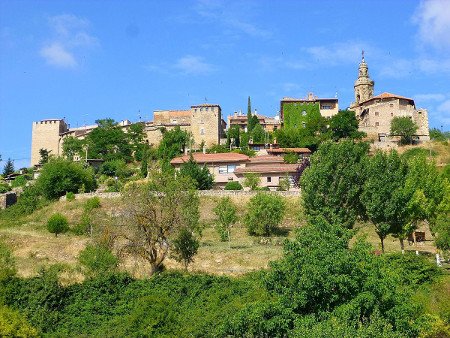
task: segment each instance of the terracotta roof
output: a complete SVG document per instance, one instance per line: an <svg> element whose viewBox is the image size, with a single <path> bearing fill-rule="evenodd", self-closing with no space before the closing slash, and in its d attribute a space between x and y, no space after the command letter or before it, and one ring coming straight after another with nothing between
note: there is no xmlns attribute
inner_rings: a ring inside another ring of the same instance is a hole
<svg viewBox="0 0 450 338"><path fill-rule="evenodd" d="M307 148L274 148L270 149L267 149L267 152L270 153L287 153L291 152L298 153L311 153L311 151Z"/></svg>
<svg viewBox="0 0 450 338"><path fill-rule="evenodd" d="M212 163L235 162L243 162L248 161L249 157L247 155L236 153L218 153L210 154L196 153L192 153L193 157L196 162L201 164L208 163ZM171 164L181 164L189 161L190 155L183 155L185 156L178 157L171 160Z"/></svg>
<svg viewBox="0 0 450 338"><path fill-rule="evenodd" d="M259 165L255 166L245 167L236 168L234 172L237 176L239 174L252 173L291 173L296 172L296 171L299 166L299 164L269 164L265 165Z"/></svg>
<svg viewBox="0 0 450 338"><path fill-rule="evenodd" d="M283 158L279 156L269 155L261 155L263 156L258 156L250 158L249 161L251 163L283 163Z"/></svg>
<svg viewBox="0 0 450 338"><path fill-rule="evenodd" d="M385 99L394 98L403 99L407 100L414 101L413 99L409 98L394 94L386 92L384 92L367 100L362 103L377 99Z"/></svg>

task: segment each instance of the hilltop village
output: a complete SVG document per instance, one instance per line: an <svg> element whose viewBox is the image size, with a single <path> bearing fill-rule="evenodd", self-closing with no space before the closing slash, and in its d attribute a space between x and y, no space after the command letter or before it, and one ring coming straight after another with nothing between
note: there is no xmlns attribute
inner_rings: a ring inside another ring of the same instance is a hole
<svg viewBox="0 0 450 338"><path fill-rule="evenodd" d="M222 187L229 181L240 180L245 173L254 172L263 176L263 181L271 188L278 187L280 178L284 175L292 175L295 169L293 164L284 164L278 155L294 153L301 159L309 154L314 146L307 145L300 147L291 142L283 142L282 138L288 138L320 117L328 121L339 113L339 103L337 98L320 98L311 93L304 98L283 97L280 102L279 114L273 118L258 114L256 110L246 114L235 112L228 117L226 122L220 105L207 103L194 105L184 110L155 110L153 121L138 122L144 125L145 141L148 145L157 146L160 142L164 132L178 128L192 136L188 151L201 151L194 153L194 158L199 164L207 165L215 177L217 186ZM358 70L358 75L354 85L354 99L349 109L355 113L359 132L378 147L391 146L399 140L399 135L391 134L391 121L398 117L406 117L412 120L417 127L411 141L417 142L429 140L429 131L427 110L416 108L414 100L400 95L384 92L374 96L374 81L369 77L368 66L363 55ZM63 156L63 144L66 139L71 138L82 140L98 126L93 124L71 129L64 119L45 119L33 123L32 134L31 165L38 165L40 161L40 152L42 148L53 156ZM237 148L242 147L234 134L249 132L249 119L253 119L260 129L260 137L248 137L246 144L250 150L257 151L259 156L252 159L242 154L210 154L202 154L207 149L220 145ZM126 131L133 125L129 120L123 120L118 125ZM173 159L172 165L178 166L190 156ZM79 153L75 158L85 158L84 153ZM277 130L281 135L277 137Z"/></svg>

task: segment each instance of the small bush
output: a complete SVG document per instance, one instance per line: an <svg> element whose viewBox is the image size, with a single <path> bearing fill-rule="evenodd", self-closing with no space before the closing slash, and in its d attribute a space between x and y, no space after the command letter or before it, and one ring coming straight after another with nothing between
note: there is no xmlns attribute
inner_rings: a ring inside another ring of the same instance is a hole
<svg viewBox="0 0 450 338"><path fill-rule="evenodd" d="M19 176L13 180L11 184L13 188L20 187L24 187L26 185L27 181L26 177L24 176Z"/></svg>
<svg viewBox="0 0 450 338"><path fill-rule="evenodd" d="M10 278L14 276L15 276L16 272L15 260L12 254L10 249L4 244L0 241L0 281L3 280Z"/></svg>
<svg viewBox="0 0 450 338"><path fill-rule="evenodd" d="M291 152L289 152L283 156L283 159L284 163L293 164L297 163L299 161L299 157L298 154Z"/></svg>
<svg viewBox="0 0 450 338"><path fill-rule="evenodd" d="M56 213L51 216L47 223L47 229L50 233L54 233L56 238L58 234L62 233L67 232L69 228L68 223L66 217L59 213Z"/></svg>
<svg viewBox="0 0 450 338"><path fill-rule="evenodd" d="M242 190L243 188L241 184L237 181L231 181L226 184L224 189L227 190Z"/></svg>
<svg viewBox="0 0 450 338"><path fill-rule="evenodd" d="M0 337L39 337L37 330L29 324L23 316L17 311L15 311L5 306L0 305Z"/></svg>
<svg viewBox="0 0 450 338"><path fill-rule="evenodd" d="M73 192L70 192L66 193L66 201L69 201L70 202L75 200L75 194Z"/></svg>
<svg viewBox="0 0 450 338"><path fill-rule="evenodd" d="M86 211L90 211L94 209L99 208L101 205L99 197L95 196L95 197L90 198L85 202L84 209Z"/></svg>
<svg viewBox="0 0 450 338"><path fill-rule="evenodd" d="M5 193L11 190L11 187L5 182L0 182L0 193Z"/></svg>
<svg viewBox="0 0 450 338"><path fill-rule="evenodd" d="M118 264L118 259L107 247L103 245L99 245L89 244L86 248L81 251L79 255L79 260L80 264L84 267L86 271L86 275L90 277L98 275L102 275L106 273L114 272Z"/></svg>

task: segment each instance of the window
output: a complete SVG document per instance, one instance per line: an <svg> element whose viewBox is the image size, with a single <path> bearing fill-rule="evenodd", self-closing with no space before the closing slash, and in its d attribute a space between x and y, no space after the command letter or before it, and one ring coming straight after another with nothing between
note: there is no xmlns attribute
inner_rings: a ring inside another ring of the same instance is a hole
<svg viewBox="0 0 450 338"><path fill-rule="evenodd" d="M223 174L232 173L235 171L236 167L236 165L221 165L223 166L219 166L219 174Z"/></svg>
<svg viewBox="0 0 450 338"><path fill-rule="evenodd" d="M204 135L205 133L204 128L201 128L200 131L200 135Z"/></svg>
<svg viewBox="0 0 450 338"><path fill-rule="evenodd" d="M394 114L391 112L391 116L392 118Z"/></svg>
<svg viewBox="0 0 450 338"><path fill-rule="evenodd" d="M379 126L379 122L377 122L376 121L375 126Z"/></svg>
<svg viewBox="0 0 450 338"><path fill-rule="evenodd" d="M332 106L330 105L322 105L321 109L326 110L332 109Z"/></svg>
<svg viewBox="0 0 450 338"><path fill-rule="evenodd" d="M395 106L391 103L391 104L388 105L391 107Z"/></svg>
<svg viewBox="0 0 450 338"><path fill-rule="evenodd" d="M210 109L207 107L204 109L207 111Z"/></svg>
<svg viewBox="0 0 450 338"><path fill-rule="evenodd" d="M379 112L375 112L375 116L379 116Z"/></svg>
<svg viewBox="0 0 450 338"><path fill-rule="evenodd" d="M267 182L270 183L272 182L272 177L267 177Z"/></svg>

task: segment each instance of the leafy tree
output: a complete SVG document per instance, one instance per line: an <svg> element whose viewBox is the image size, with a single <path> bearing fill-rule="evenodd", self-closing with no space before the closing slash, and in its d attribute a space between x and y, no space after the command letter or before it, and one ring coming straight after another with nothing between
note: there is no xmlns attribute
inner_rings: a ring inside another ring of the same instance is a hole
<svg viewBox="0 0 450 338"><path fill-rule="evenodd" d="M14 179L11 184L13 188L14 187L23 187L27 184L27 180L25 176L23 175L21 176L19 176Z"/></svg>
<svg viewBox="0 0 450 338"><path fill-rule="evenodd" d="M197 189L202 190L208 190L212 188L214 183L214 179L208 168L206 166L200 167L191 154L190 158L188 162L182 164L179 172L181 176L189 177L193 180L195 185Z"/></svg>
<svg viewBox="0 0 450 338"><path fill-rule="evenodd" d="M193 262L193 258L198 251L199 246L199 242L194 235L192 231L185 227L180 230L178 237L173 240L173 247L174 257L178 262L182 262L184 266L186 271L187 271L189 264Z"/></svg>
<svg viewBox="0 0 450 338"><path fill-rule="evenodd" d="M51 150L50 151L46 149L42 148L39 150L40 158L39 163L40 165L44 165L44 164L48 163Z"/></svg>
<svg viewBox="0 0 450 338"><path fill-rule="evenodd" d="M15 276L17 271L15 263L15 259L9 247L7 246L2 242L0 242L0 281L2 281Z"/></svg>
<svg viewBox="0 0 450 338"><path fill-rule="evenodd" d="M444 184L443 192L444 194L442 199L436 210L436 217L431 226L431 230L435 237L435 243L437 248L444 251L450 251L450 183L446 180Z"/></svg>
<svg viewBox="0 0 450 338"><path fill-rule="evenodd" d="M303 158L303 159L299 166L297 167L295 172L293 176L292 175L293 183L294 187L299 188L300 186L301 176L302 176L304 171L310 166L310 161L309 157L305 157L307 158Z"/></svg>
<svg viewBox="0 0 450 338"><path fill-rule="evenodd" d="M58 234L68 232L69 228L68 222L66 217L59 213L56 213L51 216L47 222L47 230L51 233L55 234L55 238L56 236L57 238Z"/></svg>
<svg viewBox="0 0 450 338"><path fill-rule="evenodd" d="M286 207L285 202L281 196L272 194L263 193L259 193L252 197L247 206L247 212L244 219L244 223L246 224L249 235L268 236L274 233L277 227L283 219L284 217Z"/></svg>
<svg viewBox="0 0 450 338"><path fill-rule="evenodd" d="M132 160L132 147L129 142L129 138L123 130L113 119L108 118L95 121L98 127L93 129L86 138L86 141L88 145L88 154L90 158L99 158L105 160L122 159L128 162Z"/></svg>
<svg viewBox="0 0 450 338"><path fill-rule="evenodd" d="M412 143L412 137L416 132L418 128L417 124L413 120L408 117L394 117L391 122L390 131L391 135L396 135L401 136L401 144L407 144Z"/></svg>
<svg viewBox="0 0 450 338"><path fill-rule="evenodd" d="M284 163L294 164L298 162L299 158L298 154L297 154L293 152L289 152L284 155L283 158Z"/></svg>
<svg viewBox="0 0 450 338"><path fill-rule="evenodd" d="M100 168L99 172L102 174L112 177L125 178L129 177L133 174L131 170L129 169L128 168L126 162L122 159L113 159L115 160L111 160L104 162Z"/></svg>
<svg viewBox="0 0 450 338"><path fill-rule="evenodd" d="M77 156L83 157L84 153L85 141L72 136L67 136L69 137L64 138L62 148L63 152L63 156L70 160L73 160L74 156L79 155Z"/></svg>
<svg viewBox="0 0 450 338"><path fill-rule="evenodd" d="M279 184L279 190L282 191L289 191L289 190L291 186L291 180L289 176L290 175L285 175L284 177L280 177Z"/></svg>
<svg viewBox="0 0 450 338"><path fill-rule="evenodd" d="M407 223L409 214L407 206L411 197L404 189L407 172L407 167L396 151L392 151L388 154L378 151L374 156L367 161L367 176L361 196L361 200L365 208L368 218L375 226L376 232L380 239L383 253L384 251L384 240L389 233L397 234L402 231L402 227Z"/></svg>
<svg viewBox="0 0 450 338"><path fill-rule="evenodd" d="M4 164L3 172L3 176L5 177L9 175L14 173L14 164L10 157L8 159L5 165Z"/></svg>
<svg viewBox="0 0 450 338"><path fill-rule="evenodd" d="M226 197L221 199L213 210L217 218L216 220L217 224L216 228L219 234L221 241L231 241L230 230L231 230L231 226L237 222L238 218L236 213L237 209L235 204L234 204L229 197Z"/></svg>
<svg viewBox="0 0 450 338"><path fill-rule="evenodd" d="M179 155L183 153L186 147L190 140L190 136L187 132L183 130L178 126L171 130L162 129L162 139L158 147L157 153L159 158L167 168L170 168L170 160Z"/></svg>
<svg viewBox="0 0 450 338"><path fill-rule="evenodd" d="M433 128L429 130L430 139L435 141L439 141L443 142L447 141L450 137L450 132L443 132L436 128Z"/></svg>
<svg viewBox="0 0 450 338"><path fill-rule="evenodd" d="M227 182L226 186L225 184L224 190L242 190L243 188L241 184L237 181L229 181L231 182Z"/></svg>
<svg viewBox="0 0 450 338"><path fill-rule="evenodd" d="M259 121L257 115L255 114L256 115L251 114L251 115L247 122L247 132L248 134L252 134L254 130L254 129L258 124L259 126Z"/></svg>
<svg viewBox="0 0 450 338"><path fill-rule="evenodd" d="M346 110L341 110L330 119L329 126L334 140L338 140L344 138L359 139L365 136L363 132L358 131L358 127L359 125L354 111Z"/></svg>
<svg viewBox="0 0 450 338"><path fill-rule="evenodd" d="M256 190L260 183L260 177L258 174L254 173L247 173L245 174L244 175L244 179L243 183L244 187L247 187L251 189L252 190Z"/></svg>
<svg viewBox="0 0 450 338"><path fill-rule="evenodd" d="M11 190L11 189L10 185L5 182L1 182L0 180L0 194L5 193Z"/></svg>
<svg viewBox="0 0 450 338"><path fill-rule="evenodd" d="M144 185L128 185L123 192L124 208L124 225L121 229L121 234L125 239L126 243L122 250L134 254L147 261L150 265L150 275L158 271L162 266L164 260L173 244L173 240L178 237L179 232L184 228L193 231L198 228L199 214L199 199L195 190L195 186L191 179L181 175L174 176L155 172L151 175L149 183Z"/></svg>
<svg viewBox="0 0 450 338"><path fill-rule="evenodd" d="M240 127L235 125L230 127L227 134L227 144L228 146L232 145L231 146L239 147L240 145Z"/></svg>
<svg viewBox="0 0 450 338"><path fill-rule="evenodd" d="M118 259L110 250L106 245L100 244L88 244L80 253L78 258L80 263L86 271L87 276L92 277L105 274L114 272L117 267L118 263Z"/></svg>
<svg viewBox="0 0 450 338"><path fill-rule="evenodd" d="M252 137L254 143L264 143L265 141L266 134L261 124L257 121L257 122L252 129L251 133Z"/></svg>
<svg viewBox="0 0 450 338"><path fill-rule="evenodd" d="M330 223L337 224L348 228L352 228L358 216L364 215L360 199L362 191L362 186L365 180L364 169L364 161L367 156L369 147L367 143L355 143L349 140L344 140L336 144L330 141L322 144L317 152L312 155L311 160L311 165L308 169L304 170L300 183L302 188L302 197L306 215L310 218L322 217Z"/></svg>
<svg viewBox="0 0 450 338"><path fill-rule="evenodd" d="M47 164L44 165L36 182L36 185L44 197L51 199L55 199L66 194L66 192L72 192L76 193L83 188L88 192L96 188L96 183L93 171L90 168L86 169L80 164L69 161L62 158L51 159Z"/></svg>

